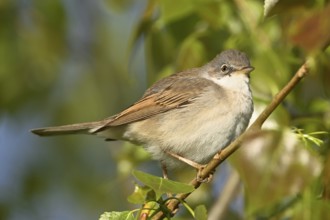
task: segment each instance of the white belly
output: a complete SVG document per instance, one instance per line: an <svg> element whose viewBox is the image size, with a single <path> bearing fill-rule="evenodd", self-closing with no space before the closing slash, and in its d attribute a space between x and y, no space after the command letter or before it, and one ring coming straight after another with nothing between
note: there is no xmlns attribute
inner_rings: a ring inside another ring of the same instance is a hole
<svg viewBox="0 0 330 220"><path fill-rule="evenodd" d="M165 153L166 150L201 164L208 162L216 152L225 147L245 130L248 124L253 111L253 105L251 96L240 96L239 99L231 101L231 106L223 106L222 100L207 100L207 103L214 103L206 107L203 103L198 101L187 108L172 110L169 112L161 114L143 121L137 122L130 124L127 130L124 134L124 138L137 142L145 146L146 150L150 152L155 160L160 160L170 168L180 166L181 162Z"/></svg>

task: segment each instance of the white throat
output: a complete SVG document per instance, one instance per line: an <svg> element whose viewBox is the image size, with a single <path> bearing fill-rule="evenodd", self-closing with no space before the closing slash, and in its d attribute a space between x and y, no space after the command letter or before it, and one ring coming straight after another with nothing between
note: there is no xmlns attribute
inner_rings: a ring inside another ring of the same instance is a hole
<svg viewBox="0 0 330 220"><path fill-rule="evenodd" d="M251 93L249 86L249 77L248 77L244 74L233 74L231 75L226 75L223 77L219 79L214 77L207 76L206 78L214 82L222 87L235 92L241 92L247 95Z"/></svg>

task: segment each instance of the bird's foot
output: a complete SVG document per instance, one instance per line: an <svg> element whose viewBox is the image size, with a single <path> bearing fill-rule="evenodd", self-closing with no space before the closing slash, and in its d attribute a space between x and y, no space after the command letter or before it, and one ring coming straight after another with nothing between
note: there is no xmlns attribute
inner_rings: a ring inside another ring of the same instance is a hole
<svg viewBox="0 0 330 220"><path fill-rule="evenodd" d="M207 166L205 165L201 165L199 169L197 169L196 180L201 183L209 183L213 178L214 170L206 177L202 177L202 173L203 169Z"/></svg>

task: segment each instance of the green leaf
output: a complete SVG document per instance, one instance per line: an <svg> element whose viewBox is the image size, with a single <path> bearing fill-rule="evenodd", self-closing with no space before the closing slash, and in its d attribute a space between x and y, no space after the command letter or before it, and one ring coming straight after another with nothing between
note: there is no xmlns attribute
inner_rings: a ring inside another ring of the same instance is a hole
<svg viewBox="0 0 330 220"><path fill-rule="evenodd" d="M193 191L194 187L190 185L183 183L173 181L151 175L140 171L134 170L133 169L132 173L135 177L137 179L144 184L152 189L157 193L163 194L164 193L171 193L175 194L180 193L188 193Z"/></svg>
<svg viewBox="0 0 330 220"><path fill-rule="evenodd" d="M177 68L181 70L190 68L202 65L205 61L203 59L206 55L205 56L206 52L204 46L195 36L187 38L184 42L183 42L179 51L179 52L177 60Z"/></svg>
<svg viewBox="0 0 330 220"><path fill-rule="evenodd" d="M141 186L135 185L135 189L133 193L132 194L127 197L129 198L127 198L130 203L137 204L143 204L147 201L154 201L156 200L156 196L154 190L147 186Z"/></svg>
<svg viewBox="0 0 330 220"><path fill-rule="evenodd" d="M328 132L324 131L317 131L309 133L303 133L303 129L293 128L293 130L297 135L304 143L307 147L308 145L308 141L312 142L313 143L319 147L325 142L321 139L313 136L318 135L328 135Z"/></svg>
<svg viewBox="0 0 330 220"><path fill-rule="evenodd" d="M172 1L168 0L159 1L159 3L161 12L161 16L160 19L164 25L170 22L178 20L183 17L186 16L194 11L194 9L195 5L193 1L189 0L185 0L175 1L175 3Z"/></svg>
<svg viewBox="0 0 330 220"><path fill-rule="evenodd" d="M196 220L207 220L207 211L204 205L200 205L198 206L194 209L195 217Z"/></svg>
<svg viewBox="0 0 330 220"><path fill-rule="evenodd" d="M147 3L146 7L142 13L141 17L138 19L136 27L132 35L131 39L129 43L129 49L130 53L133 53L133 49L139 38L143 36L143 34L147 34L149 30L153 23L153 15L156 5L157 5L156 2L157 1L151 0Z"/></svg>
<svg viewBox="0 0 330 220"><path fill-rule="evenodd" d="M277 4L279 0L265 0L264 3L264 16L267 16L272 8Z"/></svg>
<svg viewBox="0 0 330 220"><path fill-rule="evenodd" d="M115 211L113 212L106 212L101 215L99 219L100 220L134 220L134 217L131 211L115 212Z"/></svg>

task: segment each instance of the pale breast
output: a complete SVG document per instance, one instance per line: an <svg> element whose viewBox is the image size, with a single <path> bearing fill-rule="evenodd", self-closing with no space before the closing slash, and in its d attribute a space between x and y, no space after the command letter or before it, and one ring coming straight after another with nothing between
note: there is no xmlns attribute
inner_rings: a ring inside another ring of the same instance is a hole
<svg viewBox="0 0 330 220"><path fill-rule="evenodd" d="M215 90L211 90L194 101L194 103L185 108L174 109L143 121L132 123L127 130L124 135L128 140L138 142L145 146L155 159L163 161L170 167L180 166L180 162L165 153L167 151L174 153L199 163L206 163L217 151L226 146L246 128L253 110L252 100L251 96L235 92L230 92L219 96L219 91Z"/></svg>

